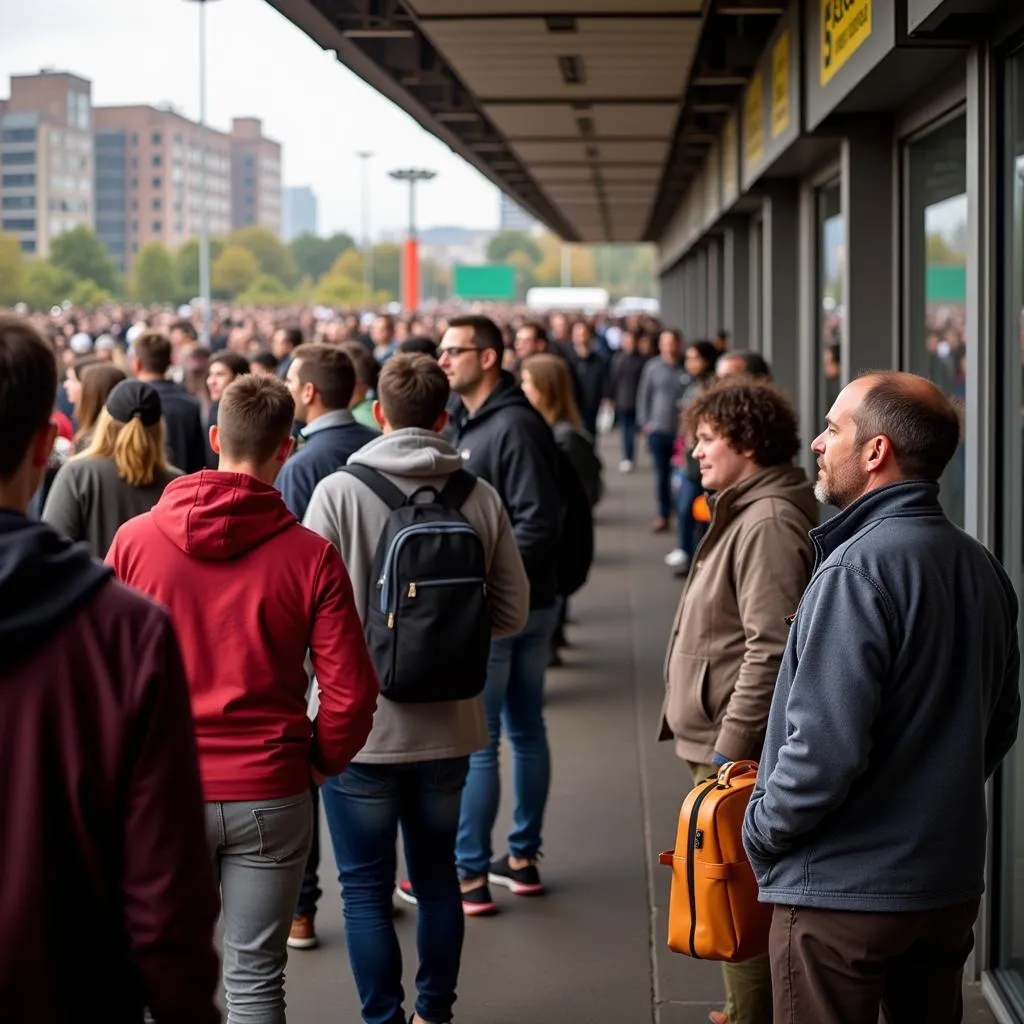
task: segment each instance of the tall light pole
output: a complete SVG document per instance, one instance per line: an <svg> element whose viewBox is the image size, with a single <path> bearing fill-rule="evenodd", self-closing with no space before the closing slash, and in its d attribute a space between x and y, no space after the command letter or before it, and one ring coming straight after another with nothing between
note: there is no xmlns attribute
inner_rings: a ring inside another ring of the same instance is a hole
<svg viewBox="0 0 1024 1024"><path fill-rule="evenodd" d="M362 225L361 229L363 254L363 269L364 289L369 300L373 297L373 254L369 236L370 232L369 221L369 190L368 161L374 154L369 151L360 151L356 154L362 165L362 197L361 201L362 209Z"/></svg>
<svg viewBox="0 0 1024 1024"><path fill-rule="evenodd" d="M202 304L202 326L201 337L203 344L208 346L210 341L211 297L209 220L208 211L207 182L206 82L206 5L214 0L188 0L199 4L199 77L200 99L200 242L199 251L200 273L200 300Z"/></svg>
<svg viewBox="0 0 1024 1024"><path fill-rule="evenodd" d="M390 171L389 175L393 180L409 182L409 223L408 236L405 246L402 277L403 307L409 312L415 311L419 304L419 268L415 221L415 191L417 183L433 180L437 172L430 170L415 168Z"/></svg>

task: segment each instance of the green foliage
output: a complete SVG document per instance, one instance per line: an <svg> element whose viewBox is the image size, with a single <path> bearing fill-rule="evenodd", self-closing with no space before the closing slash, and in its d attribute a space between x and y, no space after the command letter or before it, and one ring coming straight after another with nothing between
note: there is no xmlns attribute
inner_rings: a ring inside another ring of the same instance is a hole
<svg viewBox="0 0 1024 1024"><path fill-rule="evenodd" d="M25 281L25 266L18 238L12 235L0 234L0 307L9 307L23 300Z"/></svg>
<svg viewBox="0 0 1024 1024"><path fill-rule="evenodd" d="M301 275L291 250L271 230L257 226L250 226L232 232L228 239L229 246L237 246L248 250L256 259L260 272L278 279L287 287L292 287L299 282Z"/></svg>
<svg viewBox="0 0 1024 1024"><path fill-rule="evenodd" d="M317 304L329 306L347 306L362 305L366 300L366 292L361 282L356 282L345 276L328 274L320 281L315 290L314 297Z"/></svg>
<svg viewBox="0 0 1024 1024"><path fill-rule="evenodd" d="M192 238L181 245L175 255L175 278L179 289L175 296L177 301L186 302L199 296L201 288L200 283L199 241ZM218 238L211 238L210 243L210 253L211 267L224 249L224 242Z"/></svg>
<svg viewBox="0 0 1024 1024"><path fill-rule="evenodd" d="M934 232L926 235L926 259L928 264L951 265L963 266L966 262L966 254L958 249L940 233Z"/></svg>
<svg viewBox="0 0 1024 1024"><path fill-rule="evenodd" d="M70 295L70 301L73 306L86 309L93 309L111 300L112 296L106 289L102 288L93 281L88 279L81 279L75 283Z"/></svg>
<svg viewBox="0 0 1024 1024"><path fill-rule="evenodd" d="M119 277L116 267L99 238L93 231L83 226L79 226L54 238L50 246L50 262L56 267L67 272L76 279L92 281L107 292L114 293L119 290Z"/></svg>
<svg viewBox="0 0 1024 1024"><path fill-rule="evenodd" d="M272 306L287 303L292 296L278 279L265 274L261 274L236 298L239 304L245 306Z"/></svg>
<svg viewBox="0 0 1024 1024"><path fill-rule="evenodd" d="M377 245L373 249L372 287L375 292L386 292L389 296L388 302L394 299L400 294L401 268L401 247L397 244L386 243Z"/></svg>
<svg viewBox="0 0 1024 1024"><path fill-rule="evenodd" d="M143 247L135 259L132 274L132 291L134 298L145 304L167 304L175 302L180 296L181 288L176 272L175 261L170 251L161 242L152 242Z"/></svg>
<svg viewBox="0 0 1024 1024"><path fill-rule="evenodd" d="M323 277L342 254L356 249L355 241L348 234L339 232L328 238L323 238L307 233L299 236L291 242L291 252L300 274L318 280Z"/></svg>
<svg viewBox="0 0 1024 1024"><path fill-rule="evenodd" d="M35 310L46 310L70 299L76 284L74 276L45 260L37 259L29 262L25 272L21 299Z"/></svg>
<svg viewBox="0 0 1024 1024"><path fill-rule="evenodd" d="M488 261L494 263L502 263L511 262L510 258L513 253L521 253L525 255L529 263L533 265L539 264L543 258L543 253L534 238L528 233L523 231L507 230L499 232L492 237L487 244L486 253Z"/></svg>
<svg viewBox="0 0 1024 1024"><path fill-rule="evenodd" d="M211 269L211 283L214 297L224 299L232 299L244 292L254 283L261 273L260 266L255 256L246 248L235 245L228 245L220 254Z"/></svg>

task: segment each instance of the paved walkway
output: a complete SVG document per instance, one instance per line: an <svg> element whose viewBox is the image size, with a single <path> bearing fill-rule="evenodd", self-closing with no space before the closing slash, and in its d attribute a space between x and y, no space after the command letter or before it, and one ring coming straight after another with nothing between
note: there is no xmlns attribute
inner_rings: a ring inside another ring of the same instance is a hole
<svg viewBox="0 0 1024 1024"><path fill-rule="evenodd" d="M661 562L672 540L649 534L654 501L649 468L623 478L616 470L617 452L609 444L604 451L608 494L599 511L598 561L586 590L574 600L566 667L548 673L548 722L553 762L553 783L545 830L543 877L550 890L545 898L522 899L498 888L499 916L468 921L456 1021L480 1024L703 1024L710 1009L720 1008L721 976L718 966L670 954L665 942L669 871L657 865L657 851L673 847L680 799L690 784L687 769L674 757L670 745L655 742L663 689L662 664L666 639L681 586ZM346 953L338 887L325 828L321 877L325 892L317 922L322 945L316 951L290 953L287 981L290 1024L360 1021L359 1006ZM395 921L406 958L406 992L413 993L415 909L403 906ZM969 1022L993 1021L972 986ZM508 786L495 841L497 854L505 851L501 839L509 827Z"/></svg>

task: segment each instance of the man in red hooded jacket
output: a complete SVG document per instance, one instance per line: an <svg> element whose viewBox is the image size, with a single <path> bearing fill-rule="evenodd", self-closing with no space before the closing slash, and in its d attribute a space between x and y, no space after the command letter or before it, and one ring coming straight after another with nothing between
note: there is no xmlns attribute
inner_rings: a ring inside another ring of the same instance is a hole
<svg viewBox="0 0 1024 1024"><path fill-rule="evenodd" d="M333 545L298 523L272 484L290 451L294 404L285 384L276 378L245 375L232 382L221 398L217 425L211 429L211 446L219 455L219 469L181 477L168 486L154 510L123 525L106 557L120 579L168 606L180 639L196 724L208 835L224 905L224 979L229 1023L240 1016L283 1019L286 944L312 834L310 777L338 775L363 745L371 729L378 687L348 577ZM312 726L306 714L307 648L319 685L319 712Z"/></svg>
<svg viewBox="0 0 1024 1024"><path fill-rule="evenodd" d="M167 612L120 584L83 544L72 544L24 514L48 463L57 427L50 418L58 375L53 347L25 320L0 315L0 566L0 786L0 1019L6 1024L56 1024L97 1019L109 1024L140 1024L147 1005L156 1024L216 1024L221 1016L214 1003L218 969L212 938L219 908L204 837L203 809L188 695L177 643Z"/></svg>

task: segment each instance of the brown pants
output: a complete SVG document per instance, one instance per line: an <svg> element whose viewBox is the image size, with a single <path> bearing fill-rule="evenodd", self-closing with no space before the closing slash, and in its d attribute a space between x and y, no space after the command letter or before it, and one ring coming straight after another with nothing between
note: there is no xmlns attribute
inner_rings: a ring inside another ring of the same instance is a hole
<svg viewBox="0 0 1024 1024"><path fill-rule="evenodd" d="M774 997L774 1024L878 1024L880 1011L886 1024L960 1024L963 1015L962 982L964 965L973 947L973 929L980 899L938 910L900 913L867 913L775 905L770 935L770 952Z"/></svg>

